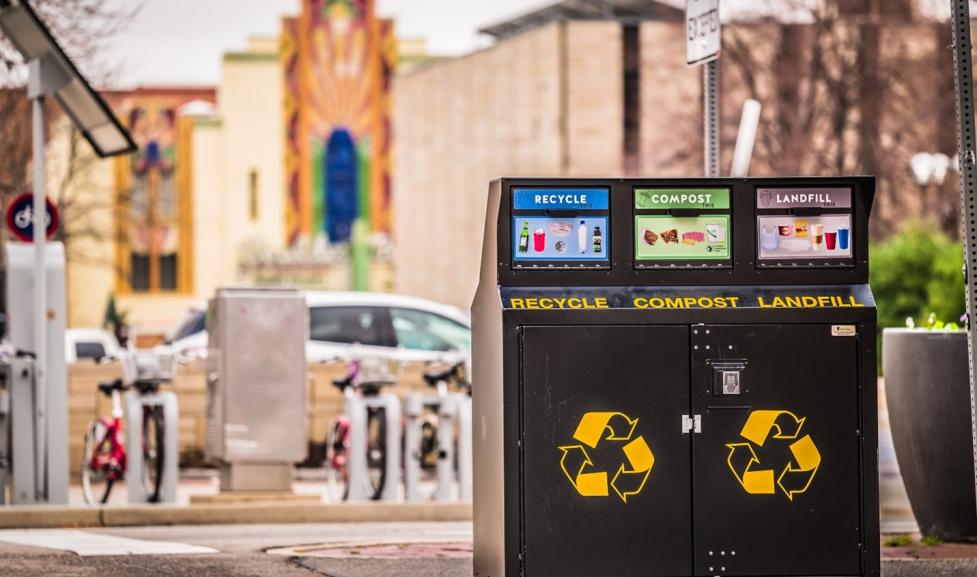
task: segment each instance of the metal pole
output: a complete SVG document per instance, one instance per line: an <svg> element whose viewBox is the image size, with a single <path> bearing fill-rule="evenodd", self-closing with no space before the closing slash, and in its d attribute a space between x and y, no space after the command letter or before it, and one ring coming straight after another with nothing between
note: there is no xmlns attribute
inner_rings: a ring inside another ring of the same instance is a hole
<svg viewBox="0 0 977 577"><path fill-rule="evenodd" d="M729 175L733 177L744 177L748 176L753 153L754 145L760 119L762 107L761 103L752 99L747 99L744 103L735 147Z"/></svg>
<svg viewBox="0 0 977 577"><path fill-rule="evenodd" d="M720 121L719 98L719 60L713 60L703 65L703 118L704 168L705 177L720 177L720 148L719 131Z"/></svg>
<svg viewBox="0 0 977 577"><path fill-rule="evenodd" d="M36 443L37 459L35 483L37 496L41 500L46 501L46 419L47 333L46 233L45 154L44 131L45 133L44 95L37 95L32 98L33 117L32 124L33 170L33 242L35 251L34 266L34 329L35 379ZM40 65L31 68L31 73L40 73Z"/></svg>
<svg viewBox="0 0 977 577"><path fill-rule="evenodd" d="M968 350L972 428L972 439L975 457L975 490L977 490L977 413L975 409L977 398L974 348L977 337L977 323L974 318L977 311L977 283L973 282L973 276L977 270L977 195L975 177L977 146L975 140L971 31L969 0L951 0L951 21L953 42L954 68L958 138L959 166L961 181L962 222L965 253L964 273L966 285L966 306L968 322Z"/></svg>

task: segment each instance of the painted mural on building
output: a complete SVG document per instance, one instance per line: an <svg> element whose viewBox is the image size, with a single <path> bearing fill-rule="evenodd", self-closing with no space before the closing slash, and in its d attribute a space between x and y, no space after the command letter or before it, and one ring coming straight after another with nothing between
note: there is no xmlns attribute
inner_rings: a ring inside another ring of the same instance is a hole
<svg viewBox="0 0 977 577"><path fill-rule="evenodd" d="M396 45L392 21L375 18L373 0L304 0L301 16L283 21L281 52L286 90L284 105L286 138L285 164L287 199L287 241L293 247L325 241L330 245L350 241L354 222L362 219L373 233L389 234L391 227L391 148L389 106L390 79L396 59Z"/></svg>

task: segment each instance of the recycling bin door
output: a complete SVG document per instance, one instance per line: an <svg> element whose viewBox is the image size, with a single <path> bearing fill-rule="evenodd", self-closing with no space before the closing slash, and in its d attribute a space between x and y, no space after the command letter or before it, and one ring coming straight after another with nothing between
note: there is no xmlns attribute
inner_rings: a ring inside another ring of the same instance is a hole
<svg viewBox="0 0 977 577"><path fill-rule="evenodd" d="M860 574L860 487L858 405L858 338L855 325L693 325L693 406L702 421L702 432L693 436L695 575L851 575Z"/></svg>
<svg viewBox="0 0 977 577"><path fill-rule="evenodd" d="M689 435L682 435L680 416L689 409L689 330L687 326L534 326L521 329L523 476L522 522L525 577L648 577L691 574L691 483Z"/></svg>

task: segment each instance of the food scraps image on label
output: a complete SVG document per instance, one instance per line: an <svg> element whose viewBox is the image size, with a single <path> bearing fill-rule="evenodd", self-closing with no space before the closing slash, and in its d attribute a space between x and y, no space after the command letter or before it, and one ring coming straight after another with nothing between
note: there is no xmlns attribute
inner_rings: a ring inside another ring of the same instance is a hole
<svg viewBox="0 0 977 577"><path fill-rule="evenodd" d="M704 215L693 217L674 217L670 215L636 215L635 228L635 258L639 261L670 261L723 260L730 258L729 221L728 215Z"/></svg>

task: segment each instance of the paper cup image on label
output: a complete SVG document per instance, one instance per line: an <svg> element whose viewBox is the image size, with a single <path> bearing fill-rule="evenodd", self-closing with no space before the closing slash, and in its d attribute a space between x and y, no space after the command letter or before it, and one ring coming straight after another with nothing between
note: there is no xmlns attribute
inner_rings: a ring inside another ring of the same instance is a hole
<svg viewBox="0 0 977 577"><path fill-rule="evenodd" d="M799 220L787 215L782 216L760 216L757 221L758 239L758 252L760 260L792 260L808 258L815 259L850 259L852 255L850 236L851 222L851 215L826 215ZM777 231L776 238L772 231Z"/></svg>
<svg viewBox="0 0 977 577"><path fill-rule="evenodd" d="M654 261L725 260L730 258L729 215L716 215L692 217L675 217L663 215L640 215L635 217L635 260Z"/></svg>

